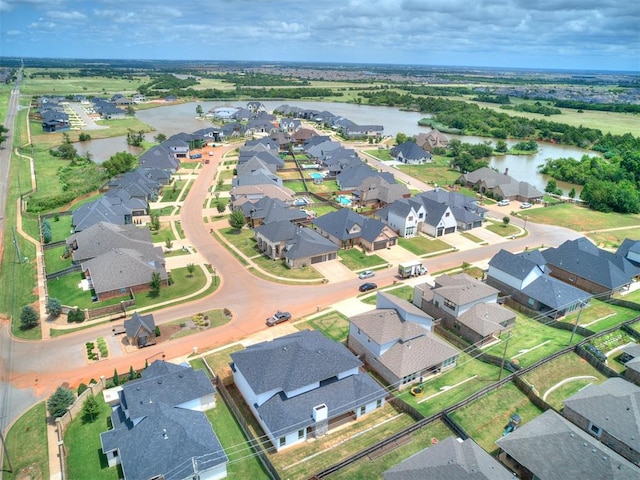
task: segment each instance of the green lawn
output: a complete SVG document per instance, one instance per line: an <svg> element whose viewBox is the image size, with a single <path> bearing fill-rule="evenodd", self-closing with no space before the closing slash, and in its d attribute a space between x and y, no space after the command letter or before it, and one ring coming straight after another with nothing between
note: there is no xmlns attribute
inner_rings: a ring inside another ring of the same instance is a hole
<svg viewBox="0 0 640 480"><path fill-rule="evenodd" d="M157 243L161 242L165 244L167 239L171 241L175 241L176 239L175 235L171 227L170 222L160 222L160 227L158 231L152 230L151 233L153 243Z"/></svg>
<svg viewBox="0 0 640 480"><path fill-rule="evenodd" d="M398 166L399 170L422 182L429 184L436 184L442 186L453 185L460 176L460 172L449 168L450 159L446 157L437 156L433 156L434 162L420 165L402 165Z"/></svg>
<svg viewBox="0 0 640 480"><path fill-rule="evenodd" d="M49 273L57 272L64 269L72 266L73 260L71 256L62 259L62 255L65 253L66 245L55 247L44 250L44 257L46 269L46 272Z"/></svg>
<svg viewBox="0 0 640 480"><path fill-rule="evenodd" d="M562 381L573 377L588 376L597 377L587 381L591 383L600 383L607 378L603 375L577 354L570 352L547 363L524 375L522 379L531 385L541 397L552 387ZM585 385L583 381L570 382L566 384L566 388L559 389L550 394L546 400L549 403L555 408L559 410L563 407L563 400L575 393Z"/></svg>
<svg viewBox="0 0 640 480"><path fill-rule="evenodd" d="M626 228L621 230L617 230L587 233L587 237L591 239L595 244L601 248L612 249L617 249L625 238L640 239L640 226L636 227Z"/></svg>
<svg viewBox="0 0 640 480"><path fill-rule="evenodd" d="M420 256L450 251L452 247L441 239L430 238L423 235L421 235L411 238L398 237L398 245L407 250L415 255Z"/></svg>
<svg viewBox="0 0 640 480"><path fill-rule="evenodd" d="M316 217L319 217L328 213L334 212L338 210L337 208L331 205L317 205L312 203L312 204L306 206L306 209L313 211L316 215Z"/></svg>
<svg viewBox="0 0 640 480"><path fill-rule="evenodd" d="M292 280L319 280L324 278L320 273L311 266L308 266L301 268L292 269L287 266L283 260L277 260L275 261L265 256L261 256L252 259L258 267L272 275Z"/></svg>
<svg viewBox="0 0 640 480"><path fill-rule="evenodd" d="M52 242L56 242L64 240L70 236L72 232L72 215L59 215L57 222L55 216L47 219L51 228L52 234Z"/></svg>
<svg viewBox="0 0 640 480"><path fill-rule="evenodd" d="M505 225L503 222L497 222L488 220L484 222L484 227L488 230L496 234L504 237L508 237L519 233L520 229L514 225L508 224Z"/></svg>
<svg viewBox="0 0 640 480"><path fill-rule="evenodd" d="M227 241L243 253L247 257L251 258L262 254L257 247L257 243L254 237L254 233L252 229L246 227L239 230L239 231L231 227L226 229L222 229L218 231Z"/></svg>
<svg viewBox="0 0 640 480"><path fill-rule="evenodd" d="M638 311L618 306L600 301L592 298L589 305L582 309L581 314L579 309L565 317L562 321L574 325L579 315L579 325L589 329L595 332L599 332L610 328L638 316Z"/></svg>
<svg viewBox="0 0 640 480"><path fill-rule="evenodd" d="M12 425L5 438L9 458L11 462L12 472L8 468L7 454L3 456L4 460L3 470L1 474L3 480L23 480L27 478L38 479L49 479L49 466L46 415L47 415L45 402L40 402L25 413ZM30 476L24 475L27 470Z"/></svg>
<svg viewBox="0 0 640 480"><path fill-rule="evenodd" d="M174 180L172 184L163 188L162 194L160 202L174 202L179 200L180 193L184 186L188 182L185 180Z"/></svg>
<svg viewBox="0 0 640 480"><path fill-rule="evenodd" d="M422 450L432 444L432 439L435 438L441 441L451 436L456 436L444 423L437 421L411 434L410 442L396 448L381 456L372 459L365 457L330 476L330 480L344 480L381 479L383 472Z"/></svg>
<svg viewBox="0 0 640 480"><path fill-rule="evenodd" d="M395 288L385 289L384 292L402 299L411 302L413 297L413 287L405 285ZM377 296L372 296L364 297L361 301L366 304L375 305L377 300Z"/></svg>
<svg viewBox="0 0 640 480"><path fill-rule="evenodd" d="M119 474L120 467L108 467L107 460L101 449L100 434L110 429L110 417L111 409L104 401L102 395L97 395L96 399L100 407L100 413L92 423L80 415L71 422L64 435L64 440L67 451L67 476L71 479L114 480L122 478Z"/></svg>
<svg viewBox="0 0 640 480"><path fill-rule="evenodd" d="M351 270L355 271L375 267L387 265L387 262L376 254L366 254L359 248L352 248L350 249L342 249L338 250L338 255L343 264Z"/></svg>
<svg viewBox="0 0 640 480"><path fill-rule="evenodd" d="M366 150L363 152L374 157L382 161L388 161L393 160L393 158L390 153L388 149L385 148Z"/></svg>
<svg viewBox="0 0 640 480"><path fill-rule="evenodd" d="M236 420L221 396L217 396L216 407L205 412L223 448L229 459L229 463L227 469L228 478L259 480L269 478L250 443L247 439Z"/></svg>
<svg viewBox="0 0 640 480"><path fill-rule="evenodd" d="M305 185L302 180L295 180L293 181L288 181L284 183L284 186L298 193L302 192L306 192L308 191L305 186Z"/></svg>
<svg viewBox="0 0 640 480"><path fill-rule="evenodd" d="M400 395L401 398L419 410L425 417L438 412L449 406L461 401L482 388L498 380L499 368L477 360L465 353L461 353L458 358L457 366L437 376L428 378L423 382L424 392L420 397L413 397L406 388Z"/></svg>
<svg viewBox="0 0 640 480"><path fill-rule="evenodd" d="M332 311L321 316L301 322L296 323L295 325L299 330L312 329L320 331L328 338L337 342L343 342L347 340L349 329L349 319L345 316L336 311Z"/></svg>
<svg viewBox="0 0 640 480"><path fill-rule="evenodd" d="M518 216L520 216L534 222L552 225L557 225L572 229L581 232L589 232L604 229L627 227L637 228L640 223L640 214L620 214L612 212L607 213L599 212L573 204L559 204L561 205L552 206L545 208L536 208L518 212Z"/></svg>
<svg viewBox="0 0 640 480"><path fill-rule="evenodd" d="M451 417L472 437L474 441L486 451L493 455L497 454L498 448L495 441L501 438L503 432L510 419L511 415L516 414L521 416L521 426L532 420L543 412L529 400L527 396L523 393L512 383L508 383L464 407L452 413Z"/></svg>
<svg viewBox="0 0 640 480"><path fill-rule="evenodd" d="M569 345L572 332L551 327L518 313L515 324L510 333L503 333L500 337L502 342L484 349L485 352L502 358L506 339L510 336L506 353L506 357L524 367L528 366L557 351ZM573 345L584 338L576 333L573 337Z"/></svg>

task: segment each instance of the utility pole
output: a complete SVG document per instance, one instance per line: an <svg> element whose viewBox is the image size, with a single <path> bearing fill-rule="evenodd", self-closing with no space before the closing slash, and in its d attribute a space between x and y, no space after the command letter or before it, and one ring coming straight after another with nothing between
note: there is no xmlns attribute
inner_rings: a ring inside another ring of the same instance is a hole
<svg viewBox="0 0 640 480"><path fill-rule="evenodd" d="M18 263L22 263L22 257L20 249L18 243L17 239L15 225L12 230L13 234L13 242L15 246L18 260Z"/></svg>
<svg viewBox="0 0 640 480"><path fill-rule="evenodd" d="M578 301L580 302L579 311L574 324L569 342L569 345L571 345L574 335L578 326L582 310L585 305L583 301L582 300Z"/></svg>
<svg viewBox="0 0 640 480"><path fill-rule="evenodd" d="M503 353L501 364L498 381L501 380L503 370L505 361L506 354L510 337L511 337L511 332L508 332L507 335L504 348Z"/></svg>
<svg viewBox="0 0 640 480"><path fill-rule="evenodd" d="M8 464L9 472L13 472L13 470L5 440L4 436L2 432L2 428L0 428L0 441L2 442L4 454Z"/></svg>

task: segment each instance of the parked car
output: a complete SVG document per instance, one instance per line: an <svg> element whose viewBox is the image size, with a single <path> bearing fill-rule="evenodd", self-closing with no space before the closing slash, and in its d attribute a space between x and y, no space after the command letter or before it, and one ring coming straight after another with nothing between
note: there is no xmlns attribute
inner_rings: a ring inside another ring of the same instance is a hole
<svg viewBox="0 0 640 480"><path fill-rule="evenodd" d="M372 270L364 270L366 271L362 271L359 275L359 278L362 279L370 278L375 276L375 272Z"/></svg>
<svg viewBox="0 0 640 480"><path fill-rule="evenodd" d="M363 284L359 287L359 291L361 292L365 292L376 289L377 288L377 284L368 282Z"/></svg>
<svg viewBox="0 0 640 480"><path fill-rule="evenodd" d="M504 200L500 200L497 204L499 206L508 206L510 204L510 200L506 199L502 199Z"/></svg>
<svg viewBox="0 0 640 480"><path fill-rule="evenodd" d="M291 314L288 312L277 311L274 315L266 319L266 325L269 326L274 326L285 321L287 321L291 319Z"/></svg>
<svg viewBox="0 0 640 480"><path fill-rule="evenodd" d="M520 205L521 210L522 209L526 209L532 207L532 204L528 202L525 202Z"/></svg>

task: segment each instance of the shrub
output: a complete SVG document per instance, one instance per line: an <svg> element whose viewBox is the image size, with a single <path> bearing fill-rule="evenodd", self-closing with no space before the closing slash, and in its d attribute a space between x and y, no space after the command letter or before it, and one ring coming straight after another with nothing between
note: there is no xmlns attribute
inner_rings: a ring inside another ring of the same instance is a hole
<svg viewBox="0 0 640 480"><path fill-rule="evenodd" d="M73 391L68 388L61 386L60 385L47 401L47 407L51 415L57 418L63 416L66 412L68 407L74 402L75 398Z"/></svg>
<svg viewBox="0 0 640 480"><path fill-rule="evenodd" d="M79 396L85 391L89 388L88 387L85 383L82 383L78 386L77 391L77 395Z"/></svg>

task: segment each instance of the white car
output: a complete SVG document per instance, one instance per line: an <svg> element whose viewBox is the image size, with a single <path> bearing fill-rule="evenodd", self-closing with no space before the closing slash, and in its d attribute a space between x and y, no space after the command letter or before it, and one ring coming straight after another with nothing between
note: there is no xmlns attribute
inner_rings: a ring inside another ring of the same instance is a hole
<svg viewBox="0 0 640 480"><path fill-rule="evenodd" d="M532 204L528 202L525 202L520 205L521 210L522 209L526 209L532 207Z"/></svg>
<svg viewBox="0 0 640 480"><path fill-rule="evenodd" d="M504 199L497 202L498 207L499 206L507 206L511 203L510 202L508 199Z"/></svg>
<svg viewBox="0 0 640 480"><path fill-rule="evenodd" d="M363 279L370 278L375 276L375 272L371 270L364 270L366 271L362 271L359 275L359 279Z"/></svg>

